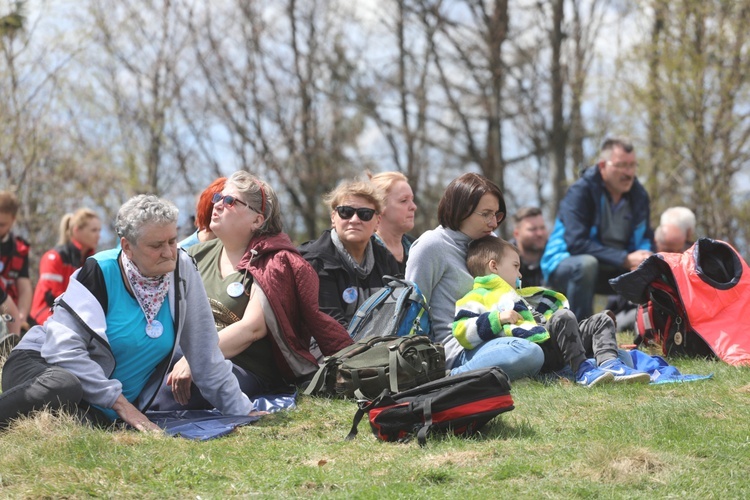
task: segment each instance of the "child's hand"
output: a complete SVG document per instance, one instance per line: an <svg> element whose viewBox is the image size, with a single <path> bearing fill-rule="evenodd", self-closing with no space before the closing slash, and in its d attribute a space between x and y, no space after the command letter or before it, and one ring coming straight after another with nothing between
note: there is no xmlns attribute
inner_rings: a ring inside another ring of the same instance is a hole
<svg viewBox="0 0 750 500"><path fill-rule="evenodd" d="M501 324L515 324L523 319L522 318L521 315L514 310L508 310L499 313L498 316Z"/></svg>

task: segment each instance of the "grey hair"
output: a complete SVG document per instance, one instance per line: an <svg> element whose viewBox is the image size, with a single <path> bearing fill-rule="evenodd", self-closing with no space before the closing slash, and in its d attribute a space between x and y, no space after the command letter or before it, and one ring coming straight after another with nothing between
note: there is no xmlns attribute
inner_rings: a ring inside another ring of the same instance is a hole
<svg viewBox="0 0 750 500"><path fill-rule="evenodd" d="M671 224L679 227L688 234L695 231L696 227L696 217L693 211L687 207L679 206L674 206L666 209L660 216L660 225L664 225Z"/></svg>
<svg viewBox="0 0 750 500"><path fill-rule="evenodd" d="M237 189L242 199L255 211L262 214L265 219L261 227L257 230L257 234L262 235L264 234L273 235L280 233L283 229L282 221L278 199L274 190L266 183L243 169L235 172L227 178L226 185L230 185Z"/></svg>
<svg viewBox="0 0 750 500"><path fill-rule="evenodd" d="M144 226L148 224L164 225L176 222L180 211L172 202L153 195L140 194L131 198L122 205L118 212L115 222L115 230L117 235L135 244L140 236Z"/></svg>

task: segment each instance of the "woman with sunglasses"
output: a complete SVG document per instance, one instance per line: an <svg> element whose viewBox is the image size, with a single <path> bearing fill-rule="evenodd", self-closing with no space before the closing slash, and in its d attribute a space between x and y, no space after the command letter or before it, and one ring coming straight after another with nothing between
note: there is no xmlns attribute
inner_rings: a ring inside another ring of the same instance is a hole
<svg viewBox="0 0 750 500"><path fill-rule="evenodd" d="M324 231L318 239L304 244L301 248L302 255L310 262L317 272L320 279L320 309L346 327L361 304L376 290L385 286L383 275L399 275L398 263L386 248L374 242L373 236L381 219L382 200L378 191L371 183L360 181L345 181L324 198L326 205L330 207L332 228Z"/></svg>
<svg viewBox="0 0 750 500"><path fill-rule="evenodd" d="M0 428L13 418L46 408L71 410L87 422L109 426L113 423L125 423L141 431L160 430L143 413L167 378L167 371L175 349L179 346L196 369L195 383L210 402L226 415L247 415L253 410L253 405L241 390L217 345L218 341L202 282L191 258L177 247L177 208L170 202L151 195L139 195L128 200L118 211L114 229L120 238L120 247L98 253L86 260L82 268L71 276L67 289L54 306L54 313L42 326L38 325L29 330L10 354L2 370L2 393L0 397Z"/></svg>
<svg viewBox="0 0 750 500"><path fill-rule="evenodd" d="M39 270L39 280L34 291L30 316L34 324L42 324L50 316L53 302L67 287L70 277L76 269L82 266L85 260L94 253L99 241L101 230L101 222L99 216L92 210L88 208L81 208L73 213L65 214L60 223L58 245L44 253L40 261Z"/></svg>
<svg viewBox="0 0 750 500"><path fill-rule="evenodd" d="M380 223L374 235L376 241L387 248L399 264L400 275L404 275L410 247L415 239L406 233L413 231L415 213L417 209L413 192L406 176L399 172L392 171L379 173L374 175L368 173L369 180L379 191L384 201L384 206Z"/></svg>
<svg viewBox="0 0 750 500"><path fill-rule="evenodd" d="M445 345L446 365L452 375L475 369L493 366L501 367L512 380L535 375L541 369L544 359L543 351L539 346L524 339L512 337L497 337L486 342L478 348L465 351L452 334L456 302L473 289L474 280L465 265L469 242L492 234L505 219L506 209L503 195L498 186L485 177L474 173L466 173L455 179L448 185L438 205L438 227L423 234L413 243L406 269L406 279L416 282L429 303L435 340Z"/></svg>
<svg viewBox="0 0 750 500"><path fill-rule="evenodd" d="M272 188L246 171L237 171L228 178L222 191L212 197L214 205L210 226L217 238L191 247L188 251L195 259L207 293L219 334L219 346L226 358L232 361L235 373L244 392L251 397L277 392L288 383L299 383L312 376L318 368L318 357L310 351L312 337L324 355L330 355L352 343L345 329L319 310L318 303L318 279L314 270L301 256L287 235L282 232L281 212L277 197ZM192 377L191 368L185 359L179 359L167 380L167 385L157 399L157 407L162 410L177 409L198 409L206 406L200 394L190 383Z"/></svg>

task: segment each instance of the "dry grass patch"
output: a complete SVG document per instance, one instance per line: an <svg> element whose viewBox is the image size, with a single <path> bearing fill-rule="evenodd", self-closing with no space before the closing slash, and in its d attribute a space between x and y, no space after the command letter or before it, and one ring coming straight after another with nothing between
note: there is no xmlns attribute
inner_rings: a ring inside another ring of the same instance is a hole
<svg viewBox="0 0 750 500"><path fill-rule="evenodd" d="M584 448L584 459L571 464L575 474L596 482L615 484L641 483L646 477L650 481L654 481L665 484L665 480L661 477L668 467L657 454L646 448L623 449L601 446Z"/></svg>

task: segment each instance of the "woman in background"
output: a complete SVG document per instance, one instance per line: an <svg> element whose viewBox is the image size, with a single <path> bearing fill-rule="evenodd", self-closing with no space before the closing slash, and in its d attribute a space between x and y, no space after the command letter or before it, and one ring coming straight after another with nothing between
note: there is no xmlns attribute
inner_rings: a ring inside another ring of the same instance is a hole
<svg viewBox="0 0 750 500"><path fill-rule="evenodd" d="M88 257L94 254L99 241L101 230L101 222L99 216L89 208L82 208L73 213L64 214L60 224L58 245L45 253L41 259L39 269L39 279L33 296L30 317L37 324L42 324L49 317L54 300L67 288L70 277L76 269L80 268Z"/></svg>
<svg viewBox="0 0 750 500"><path fill-rule="evenodd" d="M374 235L376 241L387 248L398 263L400 275L404 275L410 247L414 240L408 233L413 230L415 213L417 209L414 199L414 195L406 176L399 172L385 172L373 175L368 173L371 182L379 191L384 201L384 207L382 211L380 223Z"/></svg>
<svg viewBox="0 0 750 500"><path fill-rule="evenodd" d="M186 238L181 241L178 246L186 249L196 244L216 238L210 227L211 218L214 204L212 200L214 195L221 192L224 187L226 181L226 177L219 177L206 187L199 196L196 204L196 208L194 224L197 230Z"/></svg>

